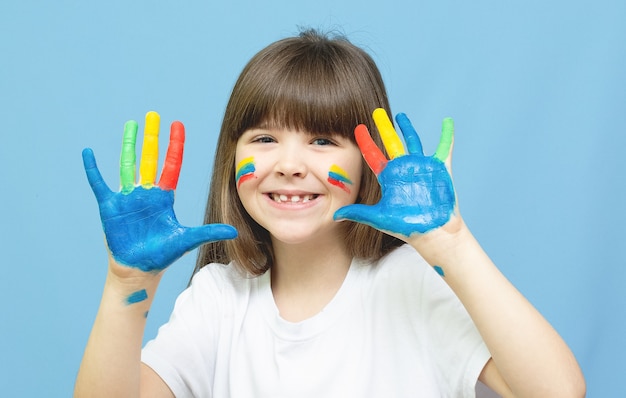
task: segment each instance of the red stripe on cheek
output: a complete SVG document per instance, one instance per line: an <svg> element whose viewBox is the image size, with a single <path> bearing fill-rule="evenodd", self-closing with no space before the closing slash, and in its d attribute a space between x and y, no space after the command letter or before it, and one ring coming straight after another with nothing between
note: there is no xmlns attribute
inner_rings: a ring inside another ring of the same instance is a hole
<svg viewBox="0 0 626 398"><path fill-rule="evenodd" d="M346 193L350 193L350 189L342 182L331 178L330 177L327 179L329 183L340 188L346 192Z"/></svg>
<svg viewBox="0 0 626 398"><path fill-rule="evenodd" d="M243 175L239 178L238 185L237 184L238 188L242 183L255 177L254 173L250 173L248 174Z"/></svg>

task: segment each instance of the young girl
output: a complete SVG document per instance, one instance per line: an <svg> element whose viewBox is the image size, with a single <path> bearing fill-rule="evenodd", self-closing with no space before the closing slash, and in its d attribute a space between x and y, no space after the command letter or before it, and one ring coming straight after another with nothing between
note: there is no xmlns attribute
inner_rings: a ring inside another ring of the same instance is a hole
<svg viewBox="0 0 626 398"><path fill-rule="evenodd" d="M239 77L227 106L217 148L204 227L180 227L173 212L173 197L182 158L184 128L175 121L161 179L156 185L158 114L147 114L138 185L134 178L137 123L126 123L121 162L121 191L115 194L103 182L90 149L83 151L86 173L97 199L110 256L103 297L77 378L75 396L230 397L472 397L478 378L504 397L584 397L585 384L577 362L563 340L497 269L473 237L461 218L450 174L453 139L452 121L444 120L441 142L433 156L424 156L418 136L402 113L397 118L406 149L388 119L389 107L381 75L369 55L346 40L309 32L273 43L253 57ZM193 282L179 297L170 321L160 329L157 338L140 349L146 316L164 269L186 252L200 246Z"/></svg>

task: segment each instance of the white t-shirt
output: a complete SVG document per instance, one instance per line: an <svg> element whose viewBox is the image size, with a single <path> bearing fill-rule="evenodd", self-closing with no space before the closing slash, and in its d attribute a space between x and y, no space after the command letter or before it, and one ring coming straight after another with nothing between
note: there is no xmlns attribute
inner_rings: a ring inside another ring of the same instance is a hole
<svg viewBox="0 0 626 398"><path fill-rule="evenodd" d="M319 398L342 397L474 397L477 378L490 356L489 352L463 306L439 275L411 247L404 245L374 263L354 260L340 290L322 312L302 322L292 323L281 319L272 296L269 272L254 278L243 278L233 266L210 264L197 273L190 288L180 294L169 322L161 327L156 338L148 343L142 353L142 361L156 371L178 397L312 397Z"/></svg>

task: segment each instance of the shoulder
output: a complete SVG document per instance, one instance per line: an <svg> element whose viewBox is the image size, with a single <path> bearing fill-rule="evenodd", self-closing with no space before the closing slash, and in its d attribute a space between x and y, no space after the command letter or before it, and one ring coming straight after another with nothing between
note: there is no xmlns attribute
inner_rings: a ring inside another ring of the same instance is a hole
<svg viewBox="0 0 626 398"><path fill-rule="evenodd" d="M177 301L189 301L201 306L210 306L225 309L224 305L232 304L238 300L249 297L251 291L256 281L256 277L244 275L240 272L238 267L232 263L226 264L211 263L200 269L193 277L190 285L179 297Z"/></svg>
<svg viewBox="0 0 626 398"><path fill-rule="evenodd" d="M410 263L412 264L419 263L422 265L427 265L426 261L422 258L418 252L408 244L404 244L392 250L376 262L379 263L399 263L406 264Z"/></svg>
<svg viewBox="0 0 626 398"><path fill-rule="evenodd" d="M203 267L193 276L190 287L201 286L214 285L213 287L220 290L227 289L247 289L258 277L244 274L239 266L232 262L228 264L210 263Z"/></svg>
<svg viewBox="0 0 626 398"><path fill-rule="evenodd" d="M243 275L239 270L237 266L231 262L230 264L211 263L204 266L193 276L191 286L198 285L216 284L220 286L236 286L244 284L254 278L249 276Z"/></svg>
<svg viewBox="0 0 626 398"><path fill-rule="evenodd" d="M375 275L381 277L396 277L401 279L408 278L414 280L415 278L422 279L430 274L434 272L427 262L422 258L418 252L409 245L405 244L394 249L378 260L367 263Z"/></svg>

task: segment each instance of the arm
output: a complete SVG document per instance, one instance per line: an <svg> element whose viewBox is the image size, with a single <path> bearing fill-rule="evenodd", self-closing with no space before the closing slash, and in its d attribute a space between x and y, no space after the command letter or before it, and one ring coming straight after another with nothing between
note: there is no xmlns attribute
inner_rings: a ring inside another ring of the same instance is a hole
<svg viewBox="0 0 626 398"><path fill-rule="evenodd" d="M191 228L182 226L177 221L173 210L174 194L182 161L184 141L184 126L179 122L174 122L171 127L170 142L160 181L155 185L158 150L158 114L151 112L146 115L146 123L140 167L140 183L135 185L135 146L138 124L132 120L125 126L120 166L121 192L112 192L104 181L97 167L93 153L90 149L83 150L83 160L88 180L97 200L109 255L107 276L100 305L85 351L78 374L74 393L76 397L89 396L117 397L132 396L173 396L168 387L151 369L141 363L141 346L147 315L164 270L185 253L209 241L235 238L236 232L232 226L217 224Z"/></svg>
<svg viewBox="0 0 626 398"><path fill-rule="evenodd" d="M367 162L378 177L382 191L381 201L373 206L353 205L338 209L335 219L348 219L367 224L403 240L416 249L437 271L449 285L466 308L492 355L481 375L481 380L505 397L563 397L585 396L584 378L572 353L558 334L542 316L500 272L475 239L459 214L456 195L451 178L451 155L453 144L453 126L451 118L444 121L441 141L434 156L423 156L420 140L405 115L398 115L397 120L405 139L408 154L404 148L385 112L381 109L374 112L374 119L391 160L387 160L373 142L365 126L359 126L355 131L357 141Z"/></svg>

